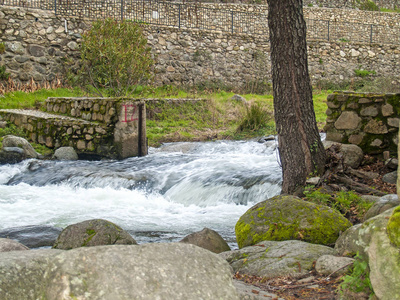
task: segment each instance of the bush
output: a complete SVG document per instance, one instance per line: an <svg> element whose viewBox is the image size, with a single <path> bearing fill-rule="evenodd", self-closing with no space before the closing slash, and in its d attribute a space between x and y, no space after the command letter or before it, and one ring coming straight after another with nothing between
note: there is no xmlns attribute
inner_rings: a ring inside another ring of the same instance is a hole
<svg viewBox="0 0 400 300"><path fill-rule="evenodd" d="M90 31L84 34L81 52L82 63L82 67L78 74L79 81L84 88L89 84L94 87L99 94L102 95L101 90L106 90L109 96L124 96L129 95L134 92L137 85L151 78L151 68L154 62L151 56L150 49L147 45L147 40L144 36L141 27L137 23L126 20L122 22L110 19L94 21Z"/></svg>
<svg viewBox="0 0 400 300"><path fill-rule="evenodd" d="M238 129L238 131L250 130L251 131L256 131L267 126L268 122L272 120L272 113L258 103L257 104L253 104L249 107L250 106L246 106L246 110L241 122L240 123Z"/></svg>

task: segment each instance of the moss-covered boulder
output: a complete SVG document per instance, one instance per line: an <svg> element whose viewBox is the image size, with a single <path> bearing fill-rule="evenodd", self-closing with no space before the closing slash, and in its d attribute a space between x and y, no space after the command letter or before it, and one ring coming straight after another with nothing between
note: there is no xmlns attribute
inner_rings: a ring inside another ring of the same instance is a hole
<svg viewBox="0 0 400 300"><path fill-rule="evenodd" d="M89 220L79 223L71 225L65 228L58 237L53 247L56 249L68 250L74 248L116 244L137 245L136 241L130 236L130 234L117 225L109 221L101 219L92 219L94 220Z"/></svg>
<svg viewBox="0 0 400 300"><path fill-rule="evenodd" d="M315 203L304 201L297 197L288 195L284 196L280 195L259 203L251 208L240 218L235 227L237 241L240 248L253 245L259 242L268 240L273 241L298 240L316 244L329 245L333 245L339 236L340 233L351 227L351 223L338 212L326 206L313 204Z"/></svg>
<svg viewBox="0 0 400 300"><path fill-rule="evenodd" d="M392 244L393 245L399 248L400 248L400 206L399 206L394 209L393 213L390 218L387 226L387 230L389 238Z"/></svg>

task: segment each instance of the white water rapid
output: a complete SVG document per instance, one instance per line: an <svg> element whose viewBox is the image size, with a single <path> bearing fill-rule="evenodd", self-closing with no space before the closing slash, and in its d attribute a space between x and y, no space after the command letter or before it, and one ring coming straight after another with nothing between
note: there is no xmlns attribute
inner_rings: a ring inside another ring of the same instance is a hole
<svg viewBox="0 0 400 300"><path fill-rule="evenodd" d="M117 161L61 161L27 160L15 165L0 165L0 230L15 227L31 225L49 225L63 228L71 224L94 218L103 218L115 223L131 233L138 243L178 241L186 235L207 227L217 231L226 239L231 246L235 247L234 226L241 215L253 205L279 193L281 181L281 170L277 161L277 152L261 143L247 141L243 142L221 141L202 143L177 143L167 144L159 148L151 148L148 156Z"/></svg>

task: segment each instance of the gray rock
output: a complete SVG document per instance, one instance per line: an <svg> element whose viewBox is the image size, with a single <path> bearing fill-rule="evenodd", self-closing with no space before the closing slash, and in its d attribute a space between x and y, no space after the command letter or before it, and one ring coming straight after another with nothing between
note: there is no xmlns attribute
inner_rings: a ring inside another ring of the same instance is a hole
<svg viewBox="0 0 400 300"><path fill-rule="evenodd" d="M316 262L315 269L320 275L327 276L329 275L335 277L345 274L351 267L354 261L354 259L353 258L345 257L341 257L330 255L324 255L320 257L319 257Z"/></svg>
<svg viewBox="0 0 400 300"><path fill-rule="evenodd" d="M382 177L382 181L390 184L396 184L397 180L397 171L394 171L386 174Z"/></svg>
<svg viewBox="0 0 400 300"><path fill-rule="evenodd" d="M3 141L2 140L3 147L17 147L22 148L25 152L26 157L33 158L38 158L40 154L38 154L27 140L23 138L11 135L8 135L4 136Z"/></svg>
<svg viewBox="0 0 400 300"><path fill-rule="evenodd" d="M233 280L233 283L238 293L241 300L284 300L284 299L277 296L276 294L270 293L260 289L259 287L253 285L247 284L241 281L235 280Z"/></svg>
<svg viewBox="0 0 400 300"><path fill-rule="evenodd" d="M29 250L29 248L18 242L11 239L5 238L0 238L0 252L18 251L25 250Z"/></svg>
<svg viewBox="0 0 400 300"><path fill-rule="evenodd" d="M247 103L246 99L242 96L237 94L236 94L230 98L232 99L230 100L240 101L244 103Z"/></svg>
<svg viewBox="0 0 400 300"><path fill-rule="evenodd" d="M5 147L0 150L0 164L13 164L21 162L22 160L26 159L25 153L24 152L22 148L14 147Z"/></svg>
<svg viewBox="0 0 400 300"><path fill-rule="evenodd" d="M32 226L28 226L9 228L0 231L0 237L5 238L9 238L15 240L24 245L30 248L35 248L48 246L52 246L62 230L58 228L52 226L42 225L34 225Z"/></svg>
<svg viewBox="0 0 400 300"><path fill-rule="evenodd" d="M33 56L36 57L41 57L45 55L46 48L43 47L38 45L29 45L28 48L29 53Z"/></svg>
<svg viewBox="0 0 400 300"><path fill-rule="evenodd" d="M381 198L382 197L370 195L362 195L361 198L365 201L370 203L374 203L378 202Z"/></svg>
<svg viewBox="0 0 400 300"><path fill-rule="evenodd" d="M21 300L44 299L42 291L43 287L43 279L49 262L55 255L60 254L63 250L42 249L41 250L17 251L2 253L0 257L0 299L15 300Z"/></svg>
<svg viewBox="0 0 400 300"><path fill-rule="evenodd" d="M348 166L355 169L358 168L364 156L364 154L362 150L359 146L351 144L343 144L335 142L329 141L323 141L324 148L327 149L333 145L334 144L339 144L340 148L339 152L342 153L343 157L343 163Z"/></svg>
<svg viewBox="0 0 400 300"><path fill-rule="evenodd" d="M246 274L270 278L289 275L298 276L306 274L313 269L313 264L321 255L334 255L334 249L326 246L313 244L295 240L281 242L271 241L264 241L252 246L246 247L238 250L220 253L219 256L227 260L232 267L234 272L238 272Z"/></svg>
<svg viewBox="0 0 400 300"><path fill-rule="evenodd" d="M53 158L60 160L78 160L78 156L76 152L73 147L59 147L55 152Z"/></svg>
<svg viewBox="0 0 400 300"><path fill-rule="evenodd" d="M7 122L5 121L0 121L0 128L5 128L7 126Z"/></svg>
<svg viewBox="0 0 400 300"><path fill-rule="evenodd" d="M400 205L400 201L398 200L398 196L394 194L390 194L379 198L371 207L363 217L363 221L365 221L382 213L389 209L390 209L399 205Z"/></svg>
<svg viewBox="0 0 400 300"><path fill-rule="evenodd" d="M395 158L391 158L385 161L385 166L386 166L391 169L396 170L397 170L398 166L398 159Z"/></svg>
<svg viewBox="0 0 400 300"><path fill-rule="evenodd" d="M380 229L386 226L389 218L392 214L395 208L392 208L380 214L367 220L360 224L353 226L348 229L340 236L335 245L335 251L338 256L345 256L354 255L358 252L360 256L367 260L368 257L367 252L371 239L372 235L374 231L380 231Z"/></svg>
<svg viewBox="0 0 400 300"><path fill-rule="evenodd" d="M103 245L112 245L116 244L123 245L137 245L136 241L130 236L130 234L114 223L100 219L93 219L71 225L65 228L58 237L52 248L66 250L81 247L89 247Z"/></svg>
<svg viewBox="0 0 400 300"><path fill-rule="evenodd" d="M63 295L73 295L78 299L86 299L89 294L91 299L108 299L112 300L127 299L211 299L239 299L235 288L232 282L232 277L229 265L225 261L209 251L192 245L179 243L167 243L165 244L149 244L137 246L116 245L74 249L57 255L48 266L46 276L42 279L44 286L44 293L49 300L63 299Z"/></svg>
<svg viewBox="0 0 400 300"><path fill-rule="evenodd" d="M375 295L380 299L400 299L400 271L399 248L398 248L391 244L386 228L388 223L388 219L384 217L379 220L382 222L375 222L374 227L370 226L371 230L371 237L368 249L367 250L370 272L370 279Z"/></svg>
<svg viewBox="0 0 400 300"><path fill-rule="evenodd" d="M314 177L307 179L306 182L307 185L317 185L319 183L320 179L320 177Z"/></svg>
<svg viewBox="0 0 400 300"><path fill-rule="evenodd" d="M205 227L202 231L196 232L189 235L184 238L179 242L192 244L203 248L216 253L220 253L226 251L230 251L231 249L223 238L215 231Z"/></svg>
<svg viewBox="0 0 400 300"><path fill-rule="evenodd" d="M280 241L297 239L316 244L333 245L338 237L340 233L351 227L351 223L337 211L329 207L312 203L290 195L280 195L258 203L241 216L235 227L237 241L239 248L253 245L261 241L269 240Z"/></svg>

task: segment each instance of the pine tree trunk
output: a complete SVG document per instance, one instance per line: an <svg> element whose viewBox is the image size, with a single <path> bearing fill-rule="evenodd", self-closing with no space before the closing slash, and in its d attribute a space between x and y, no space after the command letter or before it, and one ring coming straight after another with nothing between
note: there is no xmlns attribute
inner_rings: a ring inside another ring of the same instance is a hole
<svg viewBox="0 0 400 300"><path fill-rule="evenodd" d="M323 174L325 162L325 151L320 139L313 106L312 91L308 70L306 38L306 26L303 15L302 0L268 0L269 11L268 22L270 33L272 70L275 119L279 143L279 150L283 174L282 193L293 194L299 186L304 186L307 177L313 174Z"/></svg>

